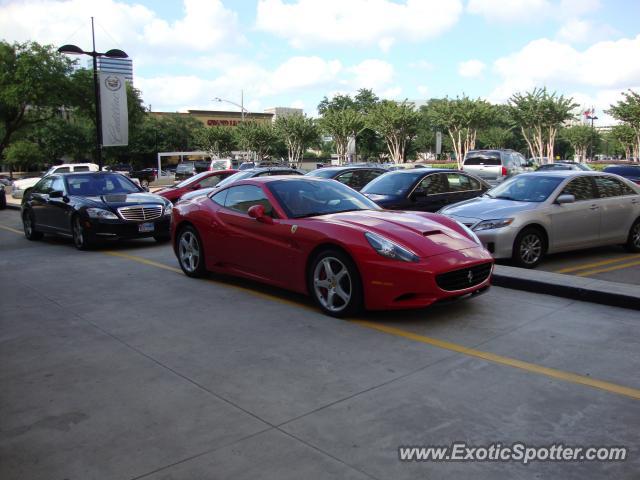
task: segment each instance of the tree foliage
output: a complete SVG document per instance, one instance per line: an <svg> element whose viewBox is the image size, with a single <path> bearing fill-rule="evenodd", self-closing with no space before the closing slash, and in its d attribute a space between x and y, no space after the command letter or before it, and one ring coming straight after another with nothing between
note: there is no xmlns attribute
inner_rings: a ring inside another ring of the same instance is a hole
<svg viewBox="0 0 640 480"><path fill-rule="evenodd" d="M34 42L18 43L10 44L1 40L0 50L0 158L9 144L14 134L35 124L52 118L65 103L69 88L68 76L72 67L72 62L56 52L52 46L42 46Z"/></svg>
<svg viewBox="0 0 640 480"><path fill-rule="evenodd" d="M44 153L36 143L26 140L19 140L11 143L5 150L5 161L9 166L10 170L21 169L27 170L32 169L41 169L47 159Z"/></svg>
<svg viewBox="0 0 640 480"><path fill-rule="evenodd" d="M274 127L271 123L252 121L245 121L238 125L237 130L238 140L241 148L254 152L257 160L260 161L266 157L275 149L279 139Z"/></svg>
<svg viewBox="0 0 640 480"><path fill-rule="evenodd" d="M462 96L455 99L444 98L431 100L426 108L426 114L431 124L449 135L459 168L467 151L475 148L478 130L486 124L492 113L492 105L482 99L472 99L466 96Z"/></svg>
<svg viewBox="0 0 640 480"><path fill-rule="evenodd" d="M297 163L301 161L305 152L308 147L319 144L320 136L319 130L314 120L303 115L296 114L294 115L287 115L278 117L274 124L276 132L287 147L288 159L289 163Z"/></svg>
<svg viewBox="0 0 640 480"><path fill-rule="evenodd" d="M614 149L617 143L619 146L621 151L623 151L626 159L640 156L637 152L637 139L635 130L629 125L625 123L613 126L608 134L614 143Z"/></svg>
<svg viewBox="0 0 640 480"><path fill-rule="evenodd" d="M570 143L574 150L575 155L579 158L575 160L586 161L588 150L598 143L598 134L594 129L587 125L574 125L561 131L561 136L565 138Z"/></svg>
<svg viewBox="0 0 640 480"><path fill-rule="evenodd" d="M214 158L222 158L230 155L233 150L237 149L238 142L233 130L234 127L224 126L215 126L211 127L206 127L197 129L194 134L194 144L199 149L208 152Z"/></svg>
<svg viewBox="0 0 640 480"><path fill-rule="evenodd" d="M346 160L347 150L348 144L351 138L356 137L365 127L365 120L363 115L355 109L349 108L343 109L327 109L319 120L320 128L328 135L332 137L335 146L339 161L342 162Z"/></svg>
<svg viewBox="0 0 640 480"><path fill-rule="evenodd" d="M419 113L415 111L412 105L406 102L400 103L388 100L385 100L374 105L369 112L367 118L367 126L385 139L389 154L394 163L404 163L406 160L406 155L408 147L417 134L420 117Z"/></svg>
<svg viewBox="0 0 640 480"><path fill-rule="evenodd" d="M557 132L565 122L574 118L573 110L579 105L571 98L567 98L554 92L550 94L546 88L535 88L532 92L523 93L516 93L509 100L509 112L515 123L519 126L533 157L547 158L552 162L554 157L554 149Z"/></svg>
<svg viewBox="0 0 640 480"><path fill-rule="evenodd" d="M635 134L635 140L633 148L633 157L634 157L640 160L640 94L632 90L622 93L624 98L615 104L610 106L610 109L605 113L608 113L614 118L631 128Z"/></svg>

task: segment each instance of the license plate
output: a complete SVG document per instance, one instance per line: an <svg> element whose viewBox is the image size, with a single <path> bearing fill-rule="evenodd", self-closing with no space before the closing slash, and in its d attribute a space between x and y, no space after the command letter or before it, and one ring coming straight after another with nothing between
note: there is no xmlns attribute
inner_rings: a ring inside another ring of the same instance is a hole
<svg viewBox="0 0 640 480"><path fill-rule="evenodd" d="M140 232L150 232L154 231L155 226L154 223L143 223L138 225L139 231Z"/></svg>

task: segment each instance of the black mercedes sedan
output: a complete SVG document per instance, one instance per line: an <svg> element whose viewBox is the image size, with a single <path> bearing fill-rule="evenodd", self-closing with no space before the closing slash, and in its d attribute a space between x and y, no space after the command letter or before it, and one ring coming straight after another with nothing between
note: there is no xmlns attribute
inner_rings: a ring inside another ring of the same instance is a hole
<svg viewBox="0 0 640 480"><path fill-rule="evenodd" d="M305 175L316 177L336 180L358 191L359 191L370 182L381 175L387 172L386 168L374 166L360 166L354 165L352 166L342 166L319 168L308 173Z"/></svg>
<svg viewBox="0 0 640 480"><path fill-rule="evenodd" d="M43 178L33 187L26 191L22 201L21 214L26 238L30 240L38 240L46 233L71 237L76 247L82 250L90 248L99 239L127 239L151 237L160 242L169 240L169 231L172 208L171 202L157 195L151 194L123 175L111 172L83 172L50 175Z"/></svg>
<svg viewBox="0 0 640 480"><path fill-rule="evenodd" d="M419 168L421 169L406 169L393 171L380 176L365 186L360 192L385 209L398 210L408 210L434 212L447 205L479 196L492 187L481 179L457 170L445 169Z"/></svg>

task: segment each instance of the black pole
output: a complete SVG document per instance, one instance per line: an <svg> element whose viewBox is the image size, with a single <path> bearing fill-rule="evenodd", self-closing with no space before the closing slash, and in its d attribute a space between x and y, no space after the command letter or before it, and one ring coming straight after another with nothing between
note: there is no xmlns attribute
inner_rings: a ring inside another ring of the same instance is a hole
<svg viewBox="0 0 640 480"><path fill-rule="evenodd" d="M95 95L95 108L96 138L97 158L99 169L101 172L103 167L102 156L102 127L101 116L100 97L98 76L97 69L97 54L95 46L94 20L91 16L93 50L91 53L93 61L94 97Z"/></svg>

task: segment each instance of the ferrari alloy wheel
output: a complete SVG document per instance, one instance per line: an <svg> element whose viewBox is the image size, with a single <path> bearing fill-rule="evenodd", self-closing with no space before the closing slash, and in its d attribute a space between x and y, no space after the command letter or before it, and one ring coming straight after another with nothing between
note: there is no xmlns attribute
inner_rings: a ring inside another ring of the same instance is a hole
<svg viewBox="0 0 640 480"><path fill-rule="evenodd" d="M81 220L79 216L75 216L72 221L72 236L75 247L79 250L86 250L90 248L92 243L89 238L89 234L87 233L85 229L82 225Z"/></svg>
<svg viewBox="0 0 640 480"><path fill-rule="evenodd" d="M632 226L630 230L626 247L628 251L635 252L640 252L640 219L637 219Z"/></svg>
<svg viewBox="0 0 640 480"><path fill-rule="evenodd" d="M25 212L23 215L23 227L26 239L33 241L41 239L44 235L42 233L35 230L35 223L33 213Z"/></svg>
<svg viewBox="0 0 640 480"><path fill-rule="evenodd" d="M355 313L362 305L362 295L359 274L352 260L346 255L340 251L328 250L320 254L315 260L311 269L310 290L314 298L324 312L333 316L340 317Z"/></svg>
<svg viewBox="0 0 640 480"><path fill-rule="evenodd" d="M534 268L542 259L545 252L545 241L543 236L539 230L534 228L527 228L520 233L514 242L513 253L513 259L516 265L525 268Z"/></svg>
<svg viewBox="0 0 640 480"><path fill-rule="evenodd" d="M149 181L145 179L144 179L140 181L140 185L144 188L148 188L149 186Z"/></svg>
<svg viewBox="0 0 640 480"><path fill-rule="evenodd" d="M178 236L176 247L178 255L179 262L182 269L187 276L194 277L201 277L205 275L206 271L204 263L204 255L200 239L196 231L193 227L187 227L182 230Z"/></svg>

